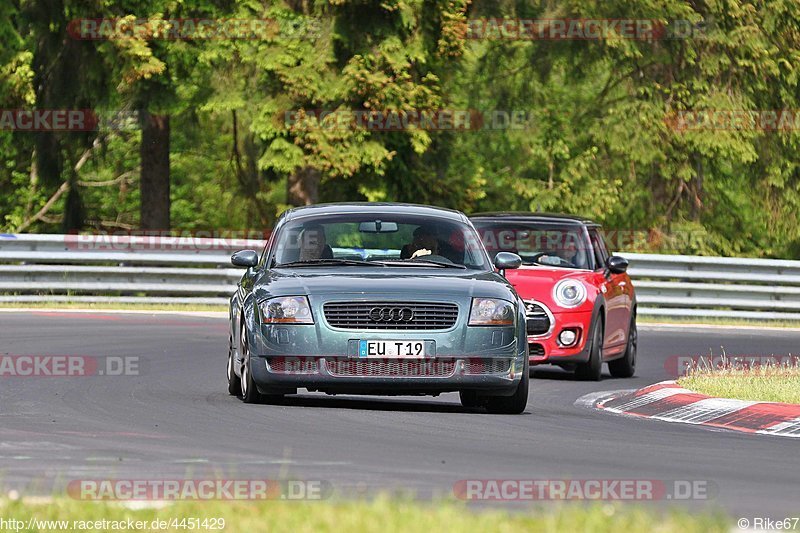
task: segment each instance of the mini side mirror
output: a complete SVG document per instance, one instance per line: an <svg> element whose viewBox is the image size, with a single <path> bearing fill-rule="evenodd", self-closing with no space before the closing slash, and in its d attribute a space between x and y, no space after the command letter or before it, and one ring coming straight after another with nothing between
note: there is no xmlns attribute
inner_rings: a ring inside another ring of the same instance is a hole
<svg viewBox="0 0 800 533"><path fill-rule="evenodd" d="M257 265L259 260L258 253L253 250L241 250L234 253L231 257L231 262L234 266L250 268Z"/></svg>
<svg viewBox="0 0 800 533"><path fill-rule="evenodd" d="M613 255L608 258L606 262L606 266L611 273L617 274L621 274L626 272L629 264L628 260L623 257Z"/></svg>
<svg viewBox="0 0 800 533"><path fill-rule="evenodd" d="M519 268L522 262L521 258L519 255L509 252L499 252L494 259L494 265L502 274L507 269L515 269Z"/></svg>

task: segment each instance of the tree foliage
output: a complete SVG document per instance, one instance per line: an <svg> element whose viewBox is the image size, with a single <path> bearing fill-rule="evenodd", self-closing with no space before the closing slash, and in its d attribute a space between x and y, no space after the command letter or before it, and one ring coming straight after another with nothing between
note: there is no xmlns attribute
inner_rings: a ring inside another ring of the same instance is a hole
<svg viewBox="0 0 800 533"><path fill-rule="evenodd" d="M649 240L637 248L678 253L800 257L798 128L720 127L676 128L676 118L686 114L799 112L800 6L795 0L739 0L698 3L685 0L566 0L529 2L446 0L329 0L325 1L211 0L189 3L177 0L77 1L15 0L0 7L0 100L4 109L91 108L107 112L145 110L170 116L171 221L177 229L267 228L287 206L326 201L401 201L429 203L465 210L539 210L587 215L613 228L646 232ZM138 129L100 126L95 132L0 132L0 224L4 231L137 228L141 224L138 186L142 136ZM75 40L66 31L70 20L88 18L267 20L269 31L254 38L210 39L142 37L126 39ZM469 22L479 19L595 20L652 20L663 32L650 39L627 39L611 32L589 40L469 38ZM378 128L332 127L320 110L345 118L362 113L413 113L422 110L468 110L484 124L470 129ZM508 117L523 117L508 127Z"/></svg>

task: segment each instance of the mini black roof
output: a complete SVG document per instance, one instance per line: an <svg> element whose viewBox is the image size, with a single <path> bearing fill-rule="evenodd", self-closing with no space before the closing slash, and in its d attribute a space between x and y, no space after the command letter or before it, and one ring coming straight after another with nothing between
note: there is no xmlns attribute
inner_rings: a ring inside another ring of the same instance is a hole
<svg viewBox="0 0 800 533"><path fill-rule="evenodd" d="M482 212L470 215L470 219L492 219L514 221L543 222L554 222L580 225L597 226L600 225L588 218L572 215L556 213L534 212Z"/></svg>
<svg viewBox="0 0 800 533"><path fill-rule="evenodd" d="M459 211L445 208L418 204L386 202L343 202L335 203L318 204L293 208L287 213L287 217L292 218L313 215L339 214L344 213L364 214L375 212L390 213L395 211L399 214L443 217L462 221L466 220L466 216Z"/></svg>

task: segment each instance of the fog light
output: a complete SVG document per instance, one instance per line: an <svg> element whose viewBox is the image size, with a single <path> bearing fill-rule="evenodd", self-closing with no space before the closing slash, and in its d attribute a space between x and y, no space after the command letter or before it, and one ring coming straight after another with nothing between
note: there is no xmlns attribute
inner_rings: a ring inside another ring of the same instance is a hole
<svg viewBox="0 0 800 533"><path fill-rule="evenodd" d="M559 339L559 343L563 346L570 346L574 344L577 338L577 334L576 334L575 330L570 329L566 329L560 332L558 339Z"/></svg>

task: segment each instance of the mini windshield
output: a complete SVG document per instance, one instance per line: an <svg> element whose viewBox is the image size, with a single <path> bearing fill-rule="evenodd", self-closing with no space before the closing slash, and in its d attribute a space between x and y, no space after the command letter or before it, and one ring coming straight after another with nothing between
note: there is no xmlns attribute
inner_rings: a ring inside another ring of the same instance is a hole
<svg viewBox="0 0 800 533"><path fill-rule="evenodd" d="M491 266L481 245L477 234L469 225L448 219L435 217L406 216L395 213L371 214L351 214L304 217L288 222L280 229L271 265L311 266L315 264L327 266L369 266L359 262L372 263L376 266L413 266L437 268L451 267L478 270L491 270Z"/></svg>
<svg viewBox="0 0 800 533"><path fill-rule="evenodd" d="M501 251L516 253L521 257L524 265L538 265L580 269L591 269L592 248L581 225L571 224L515 222L501 222L478 220L472 220L487 251L492 259Z"/></svg>

